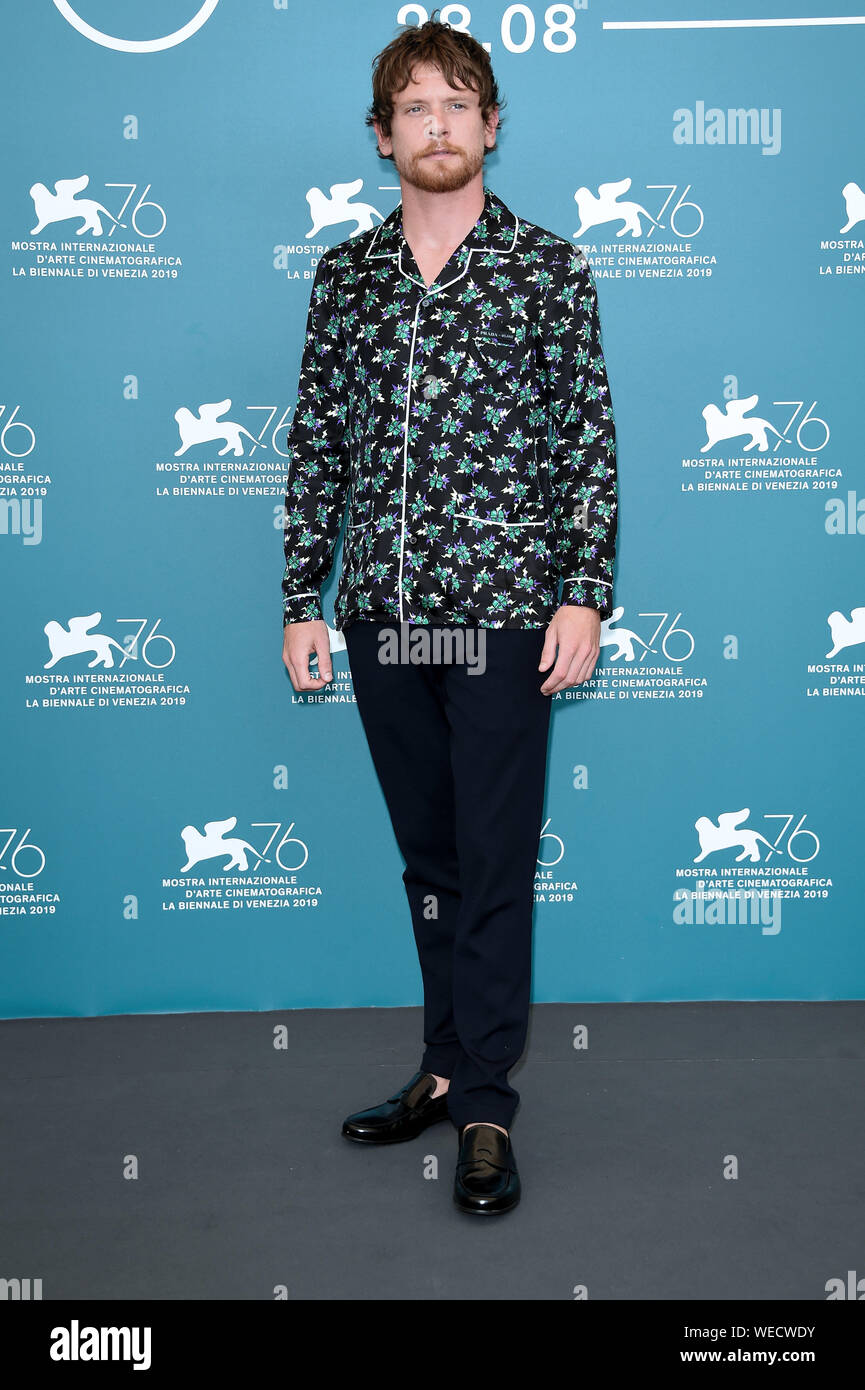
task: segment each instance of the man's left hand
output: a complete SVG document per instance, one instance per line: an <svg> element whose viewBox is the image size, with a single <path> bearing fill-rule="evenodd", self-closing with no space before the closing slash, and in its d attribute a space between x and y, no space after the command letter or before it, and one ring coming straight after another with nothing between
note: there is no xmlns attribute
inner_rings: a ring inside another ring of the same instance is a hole
<svg viewBox="0 0 865 1390"><path fill-rule="evenodd" d="M538 670L545 671L556 658L553 668L541 687L541 693L547 695L581 683L591 677L599 655L601 619L598 610L590 607L564 604L554 615L549 624Z"/></svg>

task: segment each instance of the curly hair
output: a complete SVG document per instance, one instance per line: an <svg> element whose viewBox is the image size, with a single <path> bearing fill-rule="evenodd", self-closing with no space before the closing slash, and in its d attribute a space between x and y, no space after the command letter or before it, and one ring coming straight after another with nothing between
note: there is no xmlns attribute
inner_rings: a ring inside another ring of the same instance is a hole
<svg viewBox="0 0 865 1390"><path fill-rule="evenodd" d="M401 92L410 83L415 66L428 63L438 68L448 85L467 88L477 93L483 120L488 120L494 109L506 105L501 98L488 53L476 39L435 18L435 9L431 18L422 25L407 25L373 60L373 98L364 121L369 127L377 120L383 135L390 136L395 93ZM385 155L377 148L379 158L392 160L392 155ZM500 117L498 128L503 124Z"/></svg>

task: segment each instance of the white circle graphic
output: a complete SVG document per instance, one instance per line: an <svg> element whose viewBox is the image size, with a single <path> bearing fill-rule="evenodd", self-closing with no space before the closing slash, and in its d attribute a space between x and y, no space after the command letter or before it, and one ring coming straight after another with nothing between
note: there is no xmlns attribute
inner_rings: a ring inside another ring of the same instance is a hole
<svg viewBox="0 0 865 1390"><path fill-rule="evenodd" d="M78 15L67 0L54 0L55 5L61 15L83 36L93 42L118 51L144 53L161 51L177 45L194 35L207 21L220 0L205 0L195 15L184 25L173 33L158 38L146 40L134 40L119 38L102 32L89 24Z"/></svg>

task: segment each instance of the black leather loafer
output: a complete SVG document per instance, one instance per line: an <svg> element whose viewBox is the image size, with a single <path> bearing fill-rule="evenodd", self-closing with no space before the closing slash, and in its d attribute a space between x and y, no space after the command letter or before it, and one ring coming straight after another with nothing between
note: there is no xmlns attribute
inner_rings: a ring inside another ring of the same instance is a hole
<svg viewBox="0 0 865 1390"><path fill-rule="evenodd" d="M511 1209L520 1201L521 1186L510 1138L492 1125L481 1123L459 1130L460 1145L453 1192L454 1201L461 1211L480 1214L502 1213Z"/></svg>
<svg viewBox="0 0 865 1390"><path fill-rule="evenodd" d="M403 1088L380 1105L351 1115L343 1122L342 1135L356 1142L380 1144L402 1142L413 1139L430 1125L448 1118L447 1103L447 1092L432 1100L431 1094L437 1084L434 1075L418 1071Z"/></svg>

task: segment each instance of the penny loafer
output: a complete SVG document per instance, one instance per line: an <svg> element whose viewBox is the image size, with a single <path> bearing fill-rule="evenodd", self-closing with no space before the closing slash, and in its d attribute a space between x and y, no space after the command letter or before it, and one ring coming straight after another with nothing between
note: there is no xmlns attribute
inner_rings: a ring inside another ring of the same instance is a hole
<svg viewBox="0 0 865 1390"><path fill-rule="evenodd" d="M453 1199L461 1211L479 1214L501 1213L512 1209L520 1200L521 1186L515 1158L509 1137L490 1124L480 1123L459 1130L460 1147L454 1182Z"/></svg>
<svg viewBox="0 0 865 1390"><path fill-rule="evenodd" d="M433 1074L418 1071L406 1085L380 1105L352 1114L345 1119L342 1128L343 1136L356 1142L381 1144L403 1142L414 1138L429 1126L448 1118L447 1103L447 1092L434 1099L430 1096L437 1083Z"/></svg>

